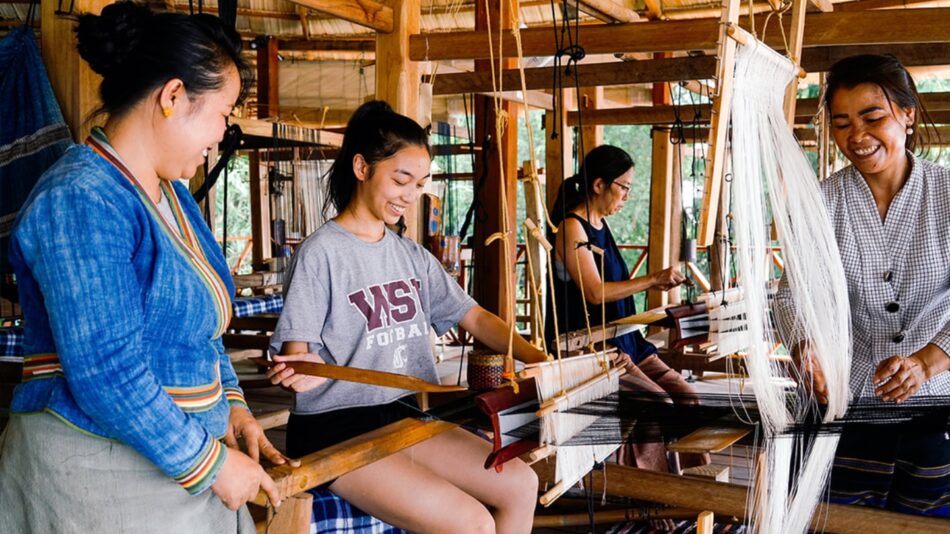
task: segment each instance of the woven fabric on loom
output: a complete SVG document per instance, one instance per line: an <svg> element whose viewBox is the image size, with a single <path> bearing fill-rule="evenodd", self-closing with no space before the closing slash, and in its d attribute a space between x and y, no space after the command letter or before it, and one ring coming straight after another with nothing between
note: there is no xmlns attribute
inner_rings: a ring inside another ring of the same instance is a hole
<svg viewBox="0 0 950 534"><path fill-rule="evenodd" d="M247 317L264 313L279 313L283 310L284 302L283 295L266 295L268 296L235 298L233 302L233 317L238 318Z"/></svg>

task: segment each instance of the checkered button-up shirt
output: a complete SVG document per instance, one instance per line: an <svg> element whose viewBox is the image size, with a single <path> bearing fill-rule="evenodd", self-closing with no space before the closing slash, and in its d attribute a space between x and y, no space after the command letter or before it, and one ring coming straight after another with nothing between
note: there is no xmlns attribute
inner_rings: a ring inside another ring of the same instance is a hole
<svg viewBox="0 0 950 534"><path fill-rule="evenodd" d="M855 167L850 166L834 174L821 185L839 246L848 286L852 319L853 357L850 387L853 394L862 397L873 397L872 375L881 361L894 355L909 356L931 342L950 355L950 170L911 155L912 170L906 183L893 199L883 222L867 182ZM785 341L789 343L801 338L794 327L793 306L784 278L776 300L776 316ZM950 395L950 373L945 372L932 378L923 385L918 395Z"/></svg>

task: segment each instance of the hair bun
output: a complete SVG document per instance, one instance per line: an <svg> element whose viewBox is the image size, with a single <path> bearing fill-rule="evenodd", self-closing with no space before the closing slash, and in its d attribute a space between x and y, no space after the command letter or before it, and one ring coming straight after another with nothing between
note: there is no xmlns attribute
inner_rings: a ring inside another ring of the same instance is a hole
<svg viewBox="0 0 950 534"><path fill-rule="evenodd" d="M378 118L391 115L395 113L391 106L386 102L382 100L372 100L360 105L354 112L349 121L350 124L361 122L367 119Z"/></svg>
<svg viewBox="0 0 950 534"><path fill-rule="evenodd" d="M114 73L127 61L141 40L152 16L151 10L146 6L127 1L108 5L102 10L101 15L81 14L76 30L78 44L77 48L80 55L94 71L104 76Z"/></svg>

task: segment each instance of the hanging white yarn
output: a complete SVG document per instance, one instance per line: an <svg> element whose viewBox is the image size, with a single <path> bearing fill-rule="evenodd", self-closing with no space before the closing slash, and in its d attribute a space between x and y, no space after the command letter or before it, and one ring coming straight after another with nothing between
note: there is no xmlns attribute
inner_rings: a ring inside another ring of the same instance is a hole
<svg viewBox="0 0 950 534"><path fill-rule="evenodd" d="M783 102L786 86L797 75L797 67L786 58L754 40L737 50L732 109L732 201L737 255L747 316L749 346L745 363L752 380L764 431L766 460L765 479L757 479L758 497L765 499L764 506L757 506L753 526L758 532L783 533L806 532L831 468L838 437L825 435L814 440L810 450L792 459L794 437L778 435L801 417L814 400L810 396L791 400L786 388L772 386L775 377L786 376L784 368L771 360L769 347L775 342L768 316L767 286L771 276L769 214L774 220L784 251L787 278L795 307L795 322L814 348L829 389L826 421L843 416L849 402L850 344L850 322L847 287L835 237L814 172L784 119ZM802 468L789 493L789 470L793 461Z"/></svg>
<svg viewBox="0 0 950 534"><path fill-rule="evenodd" d="M324 208L326 204L326 175L333 162L332 160L302 160L294 163L294 171L300 187L300 203L302 207L302 231L304 237L311 234L336 214L332 210L324 216Z"/></svg>

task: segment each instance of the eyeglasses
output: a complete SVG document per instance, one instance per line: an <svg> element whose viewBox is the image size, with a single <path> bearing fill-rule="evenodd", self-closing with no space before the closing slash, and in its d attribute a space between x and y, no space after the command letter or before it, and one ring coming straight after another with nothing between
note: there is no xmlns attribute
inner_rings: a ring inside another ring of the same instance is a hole
<svg viewBox="0 0 950 534"><path fill-rule="evenodd" d="M631 191L631 186L626 185L619 182L614 181L611 185L616 185L621 188L622 193L626 195L627 194Z"/></svg>

